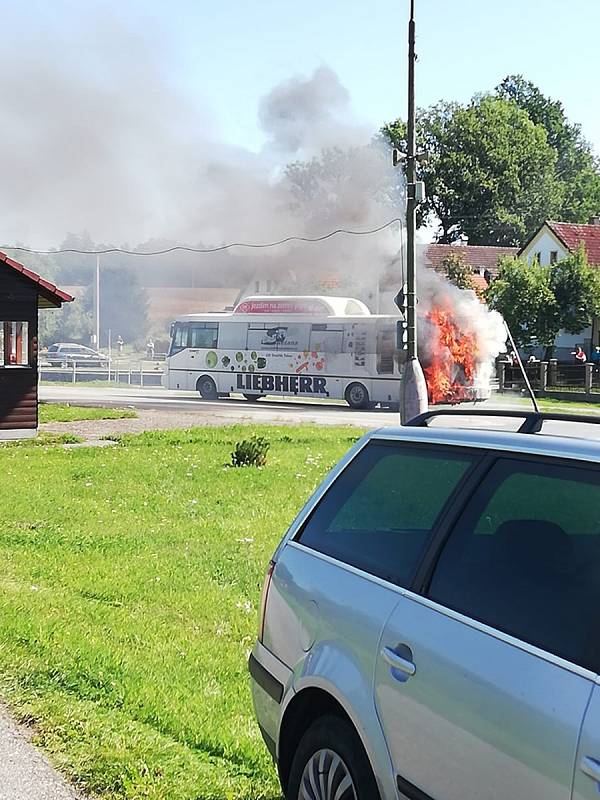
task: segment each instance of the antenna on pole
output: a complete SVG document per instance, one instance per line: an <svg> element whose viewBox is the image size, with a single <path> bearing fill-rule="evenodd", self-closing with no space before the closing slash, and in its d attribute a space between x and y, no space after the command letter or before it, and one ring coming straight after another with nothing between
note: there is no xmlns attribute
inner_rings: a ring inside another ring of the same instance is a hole
<svg viewBox="0 0 600 800"><path fill-rule="evenodd" d="M416 312L417 298L416 253L416 211L419 198L417 196L416 165L417 158L416 145L415 66L416 57L415 50L415 0L410 0L410 17L408 29L408 105L406 171L407 181L407 207L406 216L407 234L406 313L407 359L404 367L400 395L401 424L405 424L428 409L427 388L422 368L418 358L417 335L417 316Z"/></svg>

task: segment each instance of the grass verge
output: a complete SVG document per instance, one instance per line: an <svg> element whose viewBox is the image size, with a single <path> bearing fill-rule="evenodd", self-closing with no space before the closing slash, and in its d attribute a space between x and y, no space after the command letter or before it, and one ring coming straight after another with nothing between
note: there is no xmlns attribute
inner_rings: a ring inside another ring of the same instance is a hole
<svg viewBox="0 0 600 800"><path fill-rule="evenodd" d="M137 418L136 410L124 408L103 408L74 406L67 404L41 403L39 407L39 419L40 423L60 422L71 422L85 420L97 420L131 418Z"/></svg>
<svg viewBox="0 0 600 800"><path fill-rule="evenodd" d="M253 717L246 663L256 632L257 603L266 563L287 525L329 468L360 434L355 429L343 428L236 426L122 436L118 446L109 449L48 447L34 456L25 447L0 448L0 469L11 486L11 502L0 507L0 694L20 717L30 721L55 764L78 783L107 800L262 800L279 797L276 777ZM258 432L272 442L266 467L260 468L227 468L235 442Z"/></svg>

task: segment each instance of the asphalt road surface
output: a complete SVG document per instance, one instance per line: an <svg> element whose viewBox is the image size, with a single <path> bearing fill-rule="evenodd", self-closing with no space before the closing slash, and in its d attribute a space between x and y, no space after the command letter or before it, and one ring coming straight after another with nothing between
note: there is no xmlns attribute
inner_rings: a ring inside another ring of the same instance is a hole
<svg viewBox="0 0 600 800"><path fill-rule="evenodd" d="M199 425L243 423L251 422L270 424L285 423L289 424L312 423L327 425L352 425L369 429L399 425L399 414L385 409L361 411L352 410L344 402L287 399L268 397L256 402L250 402L241 397L224 398L216 401L202 401L196 392L166 390L160 387L152 388L129 387L125 388L85 387L44 384L40 386L40 400L48 402L59 402L83 405L109 407L129 407L166 412L186 412L186 416L197 415ZM465 412L475 407L479 410L494 409L531 410L530 401L524 397L493 395L491 400L475 404L461 404L460 409ZM564 410L573 413L595 413L588 407L570 407ZM505 422L487 418L486 427L501 428L505 426ZM444 425L453 424L446 419Z"/></svg>
<svg viewBox="0 0 600 800"><path fill-rule="evenodd" d="M76 800L79 796L50 765L43 756L28 741L24 731L16 725L4 709L0 705L0 800Z"/></svg>
<svg viewBox="0 0 600 800"><path fill-rule="evenodd" d="M196 392L191 392L139 387L118 388L63 386L45 385L40 386L40 400L48 402L60 402L81 405L109 407L129 407L164 411L195 412L204 424L213 420L221 423L225 422L296 423L308 422L333 425L353 425L368 428L399 425L399 415L386 409L359 411L352 410L344 403L325 403L318 401L299 401L276 398L265 398L255 402L250 402L243 398L224 398L213 402L201 400Z"/></svg>

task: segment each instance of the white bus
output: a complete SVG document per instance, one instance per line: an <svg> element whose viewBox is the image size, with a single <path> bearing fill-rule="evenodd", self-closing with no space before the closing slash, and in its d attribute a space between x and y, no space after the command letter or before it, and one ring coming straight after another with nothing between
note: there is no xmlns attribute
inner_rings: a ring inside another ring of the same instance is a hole
<svg viewBox="0 0 600 800"><path fill-rule="evenodd" d="M402 360L396 348L396 326L399 316L372 315L364 303L351 298L310 296L253 297L242 300L231 313L193 314L180 317L172 324L170 349L166 361L163 384L168 389L197 390L202 398L209 400L239 392L251 401L267 395L343 399L353 408L364 409L378 404L398 409Z"/></svg>

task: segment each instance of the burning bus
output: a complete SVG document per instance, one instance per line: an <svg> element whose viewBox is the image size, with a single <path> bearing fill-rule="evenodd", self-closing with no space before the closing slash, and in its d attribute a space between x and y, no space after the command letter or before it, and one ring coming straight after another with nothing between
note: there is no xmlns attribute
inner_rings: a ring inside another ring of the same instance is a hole
<svg viewBox="0 0 600 800"><path fill-rule="evenodd" d="M243 299L231 312L186 315L175 320L171 328L171 341L163 379L165 388L198 391L203 399L210 400L239 393L250 401L269 395L345 400L352 408L363 409L378 405L397 410L404 352L397 349L397 326L400 316L372 314L364 303L353 298L316 296L254 296ZM431 403L455 403L489 397L490 387L486 348L482 348L475 331L466 329L449 307L440 306L427 312L420 320L423 363Z"/></svg>

